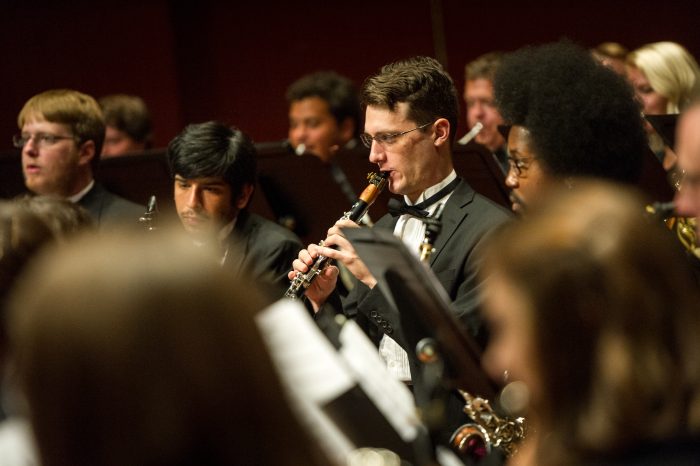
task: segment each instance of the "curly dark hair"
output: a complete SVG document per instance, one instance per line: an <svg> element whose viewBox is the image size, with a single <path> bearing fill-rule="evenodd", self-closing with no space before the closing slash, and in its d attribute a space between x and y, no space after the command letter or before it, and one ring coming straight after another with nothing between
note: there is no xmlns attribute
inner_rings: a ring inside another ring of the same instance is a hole
<svg viewBox="0 0 700 466"><path fill-rule="evenodd" d="M495 97L500 113L509 124L523 126L530 131L533 150L551 173L558 176L592 176L633 183L638 180L647 143L643 127L640 107L629 84L623 78L594 60L586 49L565 40L556 43L525 47L507 56L496 74L494 86Z"/></svg>

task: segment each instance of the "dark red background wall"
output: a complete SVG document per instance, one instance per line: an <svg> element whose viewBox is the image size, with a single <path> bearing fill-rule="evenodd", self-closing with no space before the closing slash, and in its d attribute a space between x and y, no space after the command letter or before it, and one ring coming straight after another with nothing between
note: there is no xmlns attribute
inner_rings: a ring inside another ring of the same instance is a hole
<svg viewBox="0 0 700 466"><path fill-rule="evenodd" d="M649 42L672 39L685 45L696 57L700 57L700 7L690 1L620 1L554 2L427 0L334 2L330 1L279 2L171 2L167 0L103 2L35 2L0 0L0 152L9 149L18 111L29 97L48 88L71 87L98 97L110 93L123 92L141 95L151 107L155 124L156 146L164 146L186 123L217 119L236 125L250 133L256 141L279 140L286 136L285 86L304 73L321 69L333 69L352 78L358 85L384 63L412 55L425 54L444 59L460 89L463 84L463 64L481 54L496 49L513 50L526 44L550 41L566 36L588 47L607 40L617 40L632 49Z"/></svg>

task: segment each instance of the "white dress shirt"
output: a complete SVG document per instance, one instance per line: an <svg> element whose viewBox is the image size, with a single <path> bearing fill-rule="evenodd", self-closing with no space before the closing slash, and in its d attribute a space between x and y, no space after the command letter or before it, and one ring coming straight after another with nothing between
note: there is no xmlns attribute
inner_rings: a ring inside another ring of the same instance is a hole
<svg viewBox="0 0 700 466"><path fill-rule="evenodd" d="M395 340L385 334L380 341L379 350L381 357L386 363L390 373L394 374L400 381L411 382L411 377L407 353ZM420 256L420 247L425 235L426 226L421 220L410 215L406 214L400 216L394 230L394 235L402 239L407 248L418 257ZM421 202L440 191L457 177L455 170L439 183L426 189L417 199L416 204ZM425 209L431 216L440 204L444 204L450 198L451 192ZM414 205L406 196L404 201L409 205Z"/></svg>

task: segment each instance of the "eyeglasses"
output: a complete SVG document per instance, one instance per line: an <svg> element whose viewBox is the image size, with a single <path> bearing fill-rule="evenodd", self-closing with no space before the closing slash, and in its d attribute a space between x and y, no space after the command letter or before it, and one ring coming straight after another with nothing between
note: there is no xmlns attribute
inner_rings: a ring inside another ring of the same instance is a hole
<svg viewBox="0 0 700 466"><path fill-rule="evenodd" d="M425 128L434 122L430 122L417 127L406 131L394 133L379 133L374 136L369 135L368 133L363 133L359 136L364 145L368 148L371 148L373 141L375 141L379 144L383 146L390 145L394 143L398 137L411 132Z"/></svg>
<svg viewBox="0 0 700 466"><path fill-rule="evenodd" d="M75 136L63 136L46 133L37 133L33 135L28 134L14 135L13 138L13 143L14 147L21 149L33 138L36 144L41 148L49 147L55 144L60 140L69 139L76 139Z"/></svg>
<svg viewBox="0 0 700 466"><path fill-rule="evenodd" d="M533 159L532 157L517 158L513 157L508 157L509 171L512 170L515 172L517 178L525 178L527 170L528 170Z"/></svg>

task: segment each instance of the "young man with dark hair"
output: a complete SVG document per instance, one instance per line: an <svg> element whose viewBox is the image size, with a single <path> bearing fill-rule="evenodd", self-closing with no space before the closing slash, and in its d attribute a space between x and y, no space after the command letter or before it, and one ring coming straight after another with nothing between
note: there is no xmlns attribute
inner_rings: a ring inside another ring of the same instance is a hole
<svg viewBox="0 0 700 466"><path fill-rule="evenodd" d="M204 243L219 241L222 253L222 264L233 267L253 280L262 280L281 287L287 287L286 276L291 263L302 246L298 238L290 231L247 210L256 183L256 150L250 139L241 131L216 122L188 125L168 146L167 157L174 186L174 199L178 215L184 228L196 241Z"/></svg>
<svg viewBox="0 0 700 466"><path fill-rule="evenodd" d="M337 151L349 145L354 147L360 128L360 105L355 87L349 79L331 71L321 71L301 77L288 88L286 96L289 106L289 142L294 150L301 153L305 152L318 157L325 162L331 162Z"/></svg>

